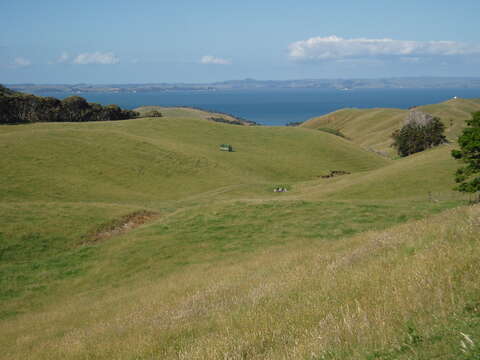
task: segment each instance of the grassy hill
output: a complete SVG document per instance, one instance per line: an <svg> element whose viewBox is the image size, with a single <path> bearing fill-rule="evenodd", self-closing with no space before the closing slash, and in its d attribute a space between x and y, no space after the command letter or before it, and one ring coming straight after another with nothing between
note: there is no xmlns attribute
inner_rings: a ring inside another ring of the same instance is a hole
<svg viewBox="0 0 480 360"><path fill-rule="evenodd" d="M311 179L333 169L339 169L351 172L364 171L386 165L387 161L335 136L299 129L256 127L238 127L189 119L178 120L166 117L113 123L49 124L39 124L0 128L1 146L0 166L10 172L0 180L3 200L12 201L26 200L118 202L147 203L163 200L175 200L185 196L225 186L246 183L260 183L272 185L278 182L287 182ZM231 153L218 151L221 143L233 144L235 151Z"/></svg>
<svg viewBox="0 0 480 360"><path fill-rule="evenodd" d="M233 126L179 115L101 123L55 123L0 126L0 167L5 170L0 183L0 358L11 359L179 359L275 359L279 358L312 359L362 359L431 358L440 354L461 360L461 332L480 340L478 266L478 206L447 210L467 203L467 198L452 191L455 162L449 155L450 144L392 162L338 136L302 128ZM233 144L233 153L218 151L221 143ZM349 173L331 178L320 177L338 169ZM288 193L273 193L274 186L287 186ZM468 357L479 349L469 346Z"/></svg>
<svg viewBox="0 0 480 360"><path fill-rule="evenodd" d="M223 122L238 125L242 125L249 126L254 125L256 123L234 117L234 116L222 113L218 113L189 107L175 107L153 106L145 106L134 109L142 116L144 116L150 112L154 111L158 111L164 116L170 118L177 118L200 119L219 122Z"/></svg>
<svg viewBox="0 0 480 360"><path fill-rule="evenodd" d="M460 194L452 190L455 185L453 175L458 165L452 158L450 153L453 146L445 145L440 147L421 152L395 161L388 166L367 172L354 174L348 176L307 182L301 184L302 191L308 191L311 197L320 198L344 199L349 200L356 199L389 200L397 202L422 198L425 200L438 198L445 199L456 197Z"/></svg>
<svg viewBox="0 0 480 360"><path fill-rule="evenodd" d="M375 109L344 109L319 117L311 119L302 124L300 127L314 129L329 128L340 131L354 142L366 148L391 156L394 153L390 146L392 142L390 136L393 131L401 127L408 110L377 108ZM480 99L462 99L452 99L442 103L417 107L418 110L426 112L440 118L445 125L447 138L455 141L465 125L464 121L470 118L471 112L480 111Z"/></svg>

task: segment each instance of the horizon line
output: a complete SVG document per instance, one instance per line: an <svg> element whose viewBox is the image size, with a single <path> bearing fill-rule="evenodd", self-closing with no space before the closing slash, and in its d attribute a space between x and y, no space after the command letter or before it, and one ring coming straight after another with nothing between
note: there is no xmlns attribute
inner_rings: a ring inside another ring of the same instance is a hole
<svg viewBox="0 0 480 360"><path fill-rule="evenodd" d="M474 80L480 80L480 76L395 76L391 77L347 77L325 78L311 78L271 79L258 79L252 78L234 79L206 82L124 82L114 83L110 82L100 83L78 82L66 83L61 83L57 82L53 83L33 83L35 82L2 83L7 86L10 85L16 86L23 85L67 85L71 86L88 85L93 85L97 86L102 85L168 85L209 85L233 82L244 82L248 81L263 82L282 82L305 81L334 81L357 80L388 80L411 79L415 79L419 80L424 79L451 79Z"/></svg>

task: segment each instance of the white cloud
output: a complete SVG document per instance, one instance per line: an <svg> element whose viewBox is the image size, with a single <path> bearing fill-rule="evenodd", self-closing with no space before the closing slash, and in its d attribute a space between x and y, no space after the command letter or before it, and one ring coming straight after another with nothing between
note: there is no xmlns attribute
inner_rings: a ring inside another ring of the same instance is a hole
<svg viewBox="0 0 480 360"><path fill-rule="evenodd" d="M60 56L53 60L48 62L48 64L57 64L66 63L69 61L70 57L70 55L66 52L62 52Z"/></svg>
<svg viewBox="0 0 480 360"><path fill-rule="evenodd" d="M103 53L99 52L92 53L84 53L80 54L74 58L73 63L82 65L89 64L116 64L120 62L118 56L117 58L113 52L107 52Z"/></svg>
<svg viewBox="0 0 480 360"><path fill-rule="evenodd" d="M69 54L66 52L62 52L62 53L56 60L57 63L66 63L70 58Z"/></svg>
<svg viewBox="0 0 480 360"><path fill-rule="evenodd" d="M15 67L27 67L31 65L31 61L23 57L16 57L13 61L12 65Z"/></svg>
<svg viewBox="0 0 480 360"><path fill-rule="evenodd" d="M381 39L356 38L352 39L346 39L332 35L327 37L313 37L308 39L295 42L289 45L289 57L296 60L323 60L362 57L385 56L415 57L426 56L444 56L457 55L480 54L480 46L450 41L415 41L395 40L387 38Z"/></svg>
<svg viewBox="0 0 480 360"><path fill-rule="evenodd" d="M200 61L203 64L209 64L226 65L231 64L231 61L229 60L216 57L208 55L204 56L203 56Z"/></svg>

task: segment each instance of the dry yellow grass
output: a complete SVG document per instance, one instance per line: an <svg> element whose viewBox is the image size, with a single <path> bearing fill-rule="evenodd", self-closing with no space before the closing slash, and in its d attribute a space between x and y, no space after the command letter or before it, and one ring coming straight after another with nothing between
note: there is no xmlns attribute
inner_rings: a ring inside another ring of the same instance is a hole
<svg viewBox="0 0 480 360"><path fill-rule="evenodd" d="M480 334L479 318L480 270L480 205L455 209L427 219L398 226L384 231L370 232L342 240L318 242L298 248L290 246L270 249L243 260L228 259L214 265L192 265L185 271L154 281L146 281L117 289L72 295L67 301L46 306L41 312L28 314L3 322L0 331L0 358L9 359L338 359L421 359L440 358L445 359L474 358ZM467 348L467 354L461 351L461 340ZM461 333L466 334L473 344L469 343Z"/></svg>
<svg viewBox="0 0 480 360"><path fill-rule="evenodd" d="M475 359L480 332L479 271L479 207L468 207L380 232L387 227L461 204L463 200L451 190L456 164L447 145L396 161L386 160L336 136L304 129L229 126L205 121L165 118L96 124L42 124L1 128L5 151L4 164L9 171L3 179L0 242L0 358L11 359L375 359L427 359L435 357ZM153 221L126 233L115 229L143 209L160 216ZM227 154L217 150L226 137L239 151ZM351 174L323 180L321 175L330 170L348 170ZM274 184L290 185L288 194L272 193ZM108 235L88 242L98 232Z"/></svg>
<svg viewBox="0 0 480 360"><path fill-rule="evenodd" d="M353 142L367 149L381 153L387 156L394 156L394 151L391 147L391 133L402 126L408 110L389 108L374 108L372 109L342 109L323 116L310 119L301 125L301 127L313 129L326 128L338 130L346 136ZM426 105L417 107L418 110L429 113L434 116L439 117L445 126L445 134L449 140L455 141L465 126L465 121L471 117L471 112L480 111L480 103L479 99L466 99L456 98L437 104Z"/></svg>

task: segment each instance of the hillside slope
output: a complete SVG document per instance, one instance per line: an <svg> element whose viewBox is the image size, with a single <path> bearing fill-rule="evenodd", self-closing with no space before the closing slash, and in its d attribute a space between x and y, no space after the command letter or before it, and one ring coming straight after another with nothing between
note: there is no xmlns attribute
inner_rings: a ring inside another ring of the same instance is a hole
<svg viewBox="0 0 480 360"><path fill-rule="evenodd" d="M0 180L0 190L4 201L34 200L105 201L140 203L174 199L224 186L245 183L277 183L312 179L334 168L351 172L364 171L387 165L387 161L376 155L360 149L355 145L332 135L299 129L233 126L189 119L178 120L167 117L120 122L68 124L35 124L26 126L0 127L0 168L10 170ZM233 144L235 151L230 153L218 150L221 143Z"/></svg>
<svg viewBox="0 0 480 360"><path fill-rule="evenodd" d="M444 145L432 149L399 159L384 167L367 172L329 179L323 179L307 182L298 186L298 191L308 192L311 198L320 199L346 199L350 200L355 199L362 200L404 202L410 200L434 201L440 199L460 199L465 196L453 190L455 186L454 173L459 164L451 156L452 145Z"/></svg>
<svg viewBox="0 0 480 360"><path fill-rule="evenodd" d="M474 323L478 285L477 207L459 209L443 215L387 230L408 221L417 220L466 203L465 199L452 191L455 162L450 156L450 144L392 162L338 136L302 128L234 126L188 118L166 117L101 123L58 123L0 126L0 167L6 170L0 178L0 345L4 359L130 359L319 358L383 358L410 357L419 354L458 354L458 330L470 334L480 334ZM338 177L321 178L333 169L349 172ZM234 153L218 151L221 143L233 144ZM288 193L273 193L277 185L288 186Z"/></svg>
<svg viewBox="0 0 480 360"><path fill-rule="evenodd" d="M1 322L0 335L1 357L7 359L150 359L154 358L171 359L276 359L280 358L299 359L477 359L480 353L476 345L480 335L478 299L480 295L478 260L480 256L479 231L480 208L476 206L454 210L441 215L382 231L371 232L335 241L317 241L259 252L248 259L238 257L208 264L197 263L184 270L161 277L148 275L156 261L148 260L141 271L145 274L121 287L115 279L108 277L102 281L101 273L107 266L87 273L90 278L96 278L97 288L78 294L79 280L73 283L65 300L50 301L37 313L32 312ZM139 250L130 239L130 246L116 249L125 252L123 261L128 261L127 248L133 256ZM150 254L159 262L161 253L152 241L148 245L154 252Z"/></svg>
<svg viewBox="0 0 480 360"><path fill-rule="evenodd" d="M142 116L152 111L158 111L164 116L170 118L176 118L180 119L184 118L193 119L200 119L218 122L223 122L236 125L243 125L248 126L255 125L255 123L226 114L213 112L189 107L176 107L154 106L142 106L134 110Z"/></svg>
<svg viewBox="0 0 480 360"><path fill-rule="evenodd" d="M398 129L403 125L403 121L408 111L400 109L388 109L378 108L376 109L344 109L319 117L311 119L302 124L301 127L310 129L329 128L341 131L345 135L355 143L360 145L365 148L380 152L386 155L392 155L393 151L390 146L392 142L390 137L394 130ZM422 106L415 108L428 113L440 118L445 125L447 138L455 141L465 125L464 121L470 118L471 112L480 111L480 99L462 99L452 99L442 103Z"/></svg>

